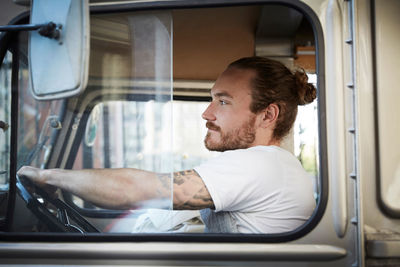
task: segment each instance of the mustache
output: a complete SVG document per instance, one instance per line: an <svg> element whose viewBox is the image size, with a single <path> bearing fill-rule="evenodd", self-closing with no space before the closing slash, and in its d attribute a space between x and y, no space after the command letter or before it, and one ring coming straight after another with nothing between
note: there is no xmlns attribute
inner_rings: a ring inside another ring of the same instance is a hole
<svg viewBox="0 0 400 267"><path fill-rule="evenodd" d="M211 129L209 130L220 131L221 129L221 128L213 123L211 122L207 122L206 124L206 128Z"/></svg>

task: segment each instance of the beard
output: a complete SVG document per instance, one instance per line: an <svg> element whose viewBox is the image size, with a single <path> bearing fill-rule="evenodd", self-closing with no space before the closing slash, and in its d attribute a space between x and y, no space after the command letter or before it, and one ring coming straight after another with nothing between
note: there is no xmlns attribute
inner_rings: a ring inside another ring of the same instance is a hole
<svg viewBox="0 0 400 267"><path fill-rule="evenodd" d="M256 116L249 118L249 120L244 122L241 126L228 132L224 132L220 127L211 122L207 122L205 126L209 129L217 132L213 134L219 133L220 137L220 141L214 141L210 138L212 133L208 132L205 138L204 142L207 149L211 151L216 151L221 152L229 150L242 149L249 148L255 139L255 133L256 131L254 127Z"/></svg>

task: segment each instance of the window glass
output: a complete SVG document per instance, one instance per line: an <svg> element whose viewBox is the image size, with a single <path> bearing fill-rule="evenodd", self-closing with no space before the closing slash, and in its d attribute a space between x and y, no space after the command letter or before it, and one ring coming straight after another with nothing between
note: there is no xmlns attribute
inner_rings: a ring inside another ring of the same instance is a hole
<svg viewBox="0 0 400 267"><path fill-rule="evenodd" d="M172 151L172 107L171 50L172 32L169 11L160 13L142 13L121 15L99 16L92 20L92 48L89 86L79 99L83 102L75 109L74 102L78 99L46 101L35 101L29 88L25 46L21 46L19 108L18 149L18 166L28 165L46 169L50 158L61 168L72 168L65 164L67 157L74 157L75 168L100 168L134 167L164 173L166 178L162 185L163 195L139 204L141 209L148 208L171 209L170 191L171 183L167 180L173 170ZM75 217L73 211L64 211L50 200L34 190L30 196L17 184L21 197L28 203L32 197L36 198L32 211L46 227L39 227L32 221L30 227L19 221L20 228L36 231L57 231L61 227L62 231L83 231L92 227L80 216ZM116 221L104 220L94 224L99 231L114 231L112 225L122 225ZM77 154L70 145L74 137L82 138L83 148ZM123 222L136 220L139 215L132 210L133 218L129 213L119 212L119 216L124 218ZM48 211L61 222L61 226L46 219ZM172 228L170 218L163 221L164 231ZM49 205L45 213L39 204ZM112 101L118 99L135 101ZM77 204L83 201L75 198ZM58 150L52 149L58 145ZM120 232L122 227L117 227Z"/></svg>
<svg viewBox="0 0 400 267"><path fill-rule="evenodd" d="M29 84L29 75L28 64L23 56L21 58L19 68L19 89L18 128L18 168L24 165L29 165L37 167L44 168L46 164L54 143L56 139L57 133L62 127L61 121L63 115L62 104L65 100L41 101L36 101L33 96Z"/></svg>
<svg viewBox="0 0 400 267"><path fill-rule="evenodd" d="M50 156L57 137L58 133L62 127L63 105L64 100L44 101L36 101L33 97L29 84L29 74L27 56L27 41L28 33L23 32L18 35L20 41L18 49L14 52L19 60L19 67L15 75L18 75L18 105L17 109L18 113L17 138L17 170L24 165L28 165L40 168L44 168ZM18 232L37 232L50 230L46 224L46 218L45 214L32 212L41 208L34 203L43 203L43 198L35 194L35 190L31 191L21 191L17 181L17 192L16 201L24 200L27 207L15 205L14 215L22 212L23 216L14 217L12 229ZM28 189L28 184L25 184L24 190ZM49 212L54 210L50 207Z"/></svg>
<svg viewBox="0 0 400 267"><path fill-rule="evenodd" d="M88 105L81 108L87 116L82 118L78 130L82 136L77 154L73 159L73 169L103 168L134 168L169 175L168 190L171 190L171 175L173 171L172 108L172 19L169 12L140 12L135 14L101 15L93 17L91 21L91 68L86 98ZM144 219L142 215L152 212L157 215L163 209L167 211L172 208L170 195L143 202L129 212L108 212L113 215L118 214L118 219L100 221L105 231L154 232L165 231L173 228L171 218L163 218L163 229L148 228L139 230L135 223ZM88 210L100 210L87 202L75 196L71 200L78 207ZM130 228L126 229L127 224Z"/></svg>
<svg viewBox="0 0 400 267"><path fill-rule="evenodd" d="M207 131L202 114L209 106L210 90L218 76L229 63L241 57L256 55L280 60L291 69L304 68L309 75L309 81L316 84L315 49L314 36L310 25L302 14L296 10L280 6L244 6L240 7L179 10L156 12L133 12L91 15L91 45L88 88L81 95L69 99L46 101L37 101L32 97L28 82L27 64L25 57L21 57L20 77L18 145L18 166L29 165L41 168L84 169L115 168L132 168L165 174L169 179L167 183L168 197L159 195L128 210L113 210L103 209L67 192L58 195L101 232L155 233L164 232L204 232L204 227L199 211L172 211L172 173L193 168L220 154L208 151L203 144ZM307 106L300 107L294 127L285 141L284 148L297 157L314 183L315 199L319 198L319 178L318 100ZM30 225L32 231L51 230ZM55 217L62 218L57 209L53 209ZM287 16L291 20L282 21L282 16ZM275 31L269 24L277 25Z"/></svg>
<svg viewBox="0 0 400 267"><path fill-rule="evenodd" d="M204 102L170 101L159 103L151 100L138 102L132 101L110 101L98 103L92 110L86 125L85 135L80 145L74 164L73 169L106 168L135 168L162 173L172 171L179 171L193 168L201 163L213 154L205 149L202 143L206 130L205 126L200 115L208 103ZM118 218L113 219L103 227L104 231L111 232L131 232L135 233L152 232L203 232L204 226L200 219L198 211L171 211L159 209L160 208L169 209L168 203L153 202L148 205L120 214ZM102 210L75 196L71 199L77 207L87 210ZM179 221L185 219L184 223Z"/></svg>
<svg viewBox="0 0 400 267"><path fill-rule="evenodd" d="M0 93L0 119L2 128L0 131L0 185L1 191L6 190L8 185L9 179L10 140L10 129L9 129L11 113L11 74L12 56L10 52L7 52L0 69L0 84L1 88Z"/></svg>
<svg viewBox="0 0 400 267"><path fill-rule="evenodd" d="M173 108L173 130L174 171L180 171L194 168L204 162L208 159L217 155L220 152L212 152L206 149L204 145L204 137L206 136L207 130L205 126L205 122L201 115L206 109L209 103L208 102L192 101L174 101Z"/></svg>
<svg viewBox="0 0 400 267"><path fill-rule="evenodd" d="M171 172L170 153L171 138L170 127L172 123L170 115L171 106L171 102L159 103L152 100L145 102L123 101L112 101L99 103L93 109L86 126L85 133L79 153L75 160L74 169L86 168L135 168L159 172Z"/></svg>
<svg viewBox="0 0 400 267"><path fill-rule="evenodd" d="M168 159L171 155L169 149L173 143L173 172L192 168L200 164L214 154L206 149L203 144L203 140L206 133L206 128L200 113L207 108L208 102L178 101L173 101L173 114L172 121L170 116L172 102L158 103L152 100L144 102L124 101L111 101L98 103L92 110L86 125L85 134L74 162L74 169L89 168L135 168L158 172L169 172L171 167ZM173 125L173 139L167 140L171 135L171 125Z"/></svg>
<svg viewBox="0 0 400 267"><path fill-rule="evenodd" d="M301 163L304 168L310 175L313 181L314 189L314 196L317 200L320 192L319 159L319 148L318 125L318 101L314 99L314 102L304 106L299 106L296 120L294 126L294 153ZM309 81L316 86L316 74L308 74Z"/></svg>
<svg viewBox="0 0 400 267"><path fill-rule="evenodd" d="M0 69L0 122L1 126L0 133L0 226L4 225L6 217L8 202L10 170L10 130L9 126L11 121L11 88L12 56L10 52L7 52L4 59Z"/></svg>

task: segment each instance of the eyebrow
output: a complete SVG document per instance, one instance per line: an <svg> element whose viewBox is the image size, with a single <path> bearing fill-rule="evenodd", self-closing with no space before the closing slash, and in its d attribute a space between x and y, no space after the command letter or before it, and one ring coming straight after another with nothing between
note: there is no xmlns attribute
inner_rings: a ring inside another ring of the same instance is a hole
<svg viewBox="0 0 400 267"><path fill-rule="evenodd" d="M233 98L232 95L228 94L230 93L224 92L220 92L213 94L211 92L211 96L216 97L226 97Z"/></svg>

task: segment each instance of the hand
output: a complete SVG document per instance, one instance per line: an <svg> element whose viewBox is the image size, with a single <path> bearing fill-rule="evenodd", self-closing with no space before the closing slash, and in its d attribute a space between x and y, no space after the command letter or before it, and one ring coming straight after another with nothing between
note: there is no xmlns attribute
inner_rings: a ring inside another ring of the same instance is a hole
<svg viewBox="0 0 400 267"><path fill-rule="evenodd" d="M47 170L45 170L29 166L24 166L20 168L20 170L16 174L20 177L24 177L30 180L40 187L44 189L48 194L54 197L55 196L55 192L57 188L51 185L47 184L47 179L45 175L45 174Z"/></svg>
<svg viewBox="0 0 400 267"><path fill-rule="evenodd" d="M17 173L18 176L27 178L32 181L41 186L47 185L46 184L46 180L43 173L45 171L44 170L37 168L29 166L24 166L20 168L20 169Z"/></svg>

